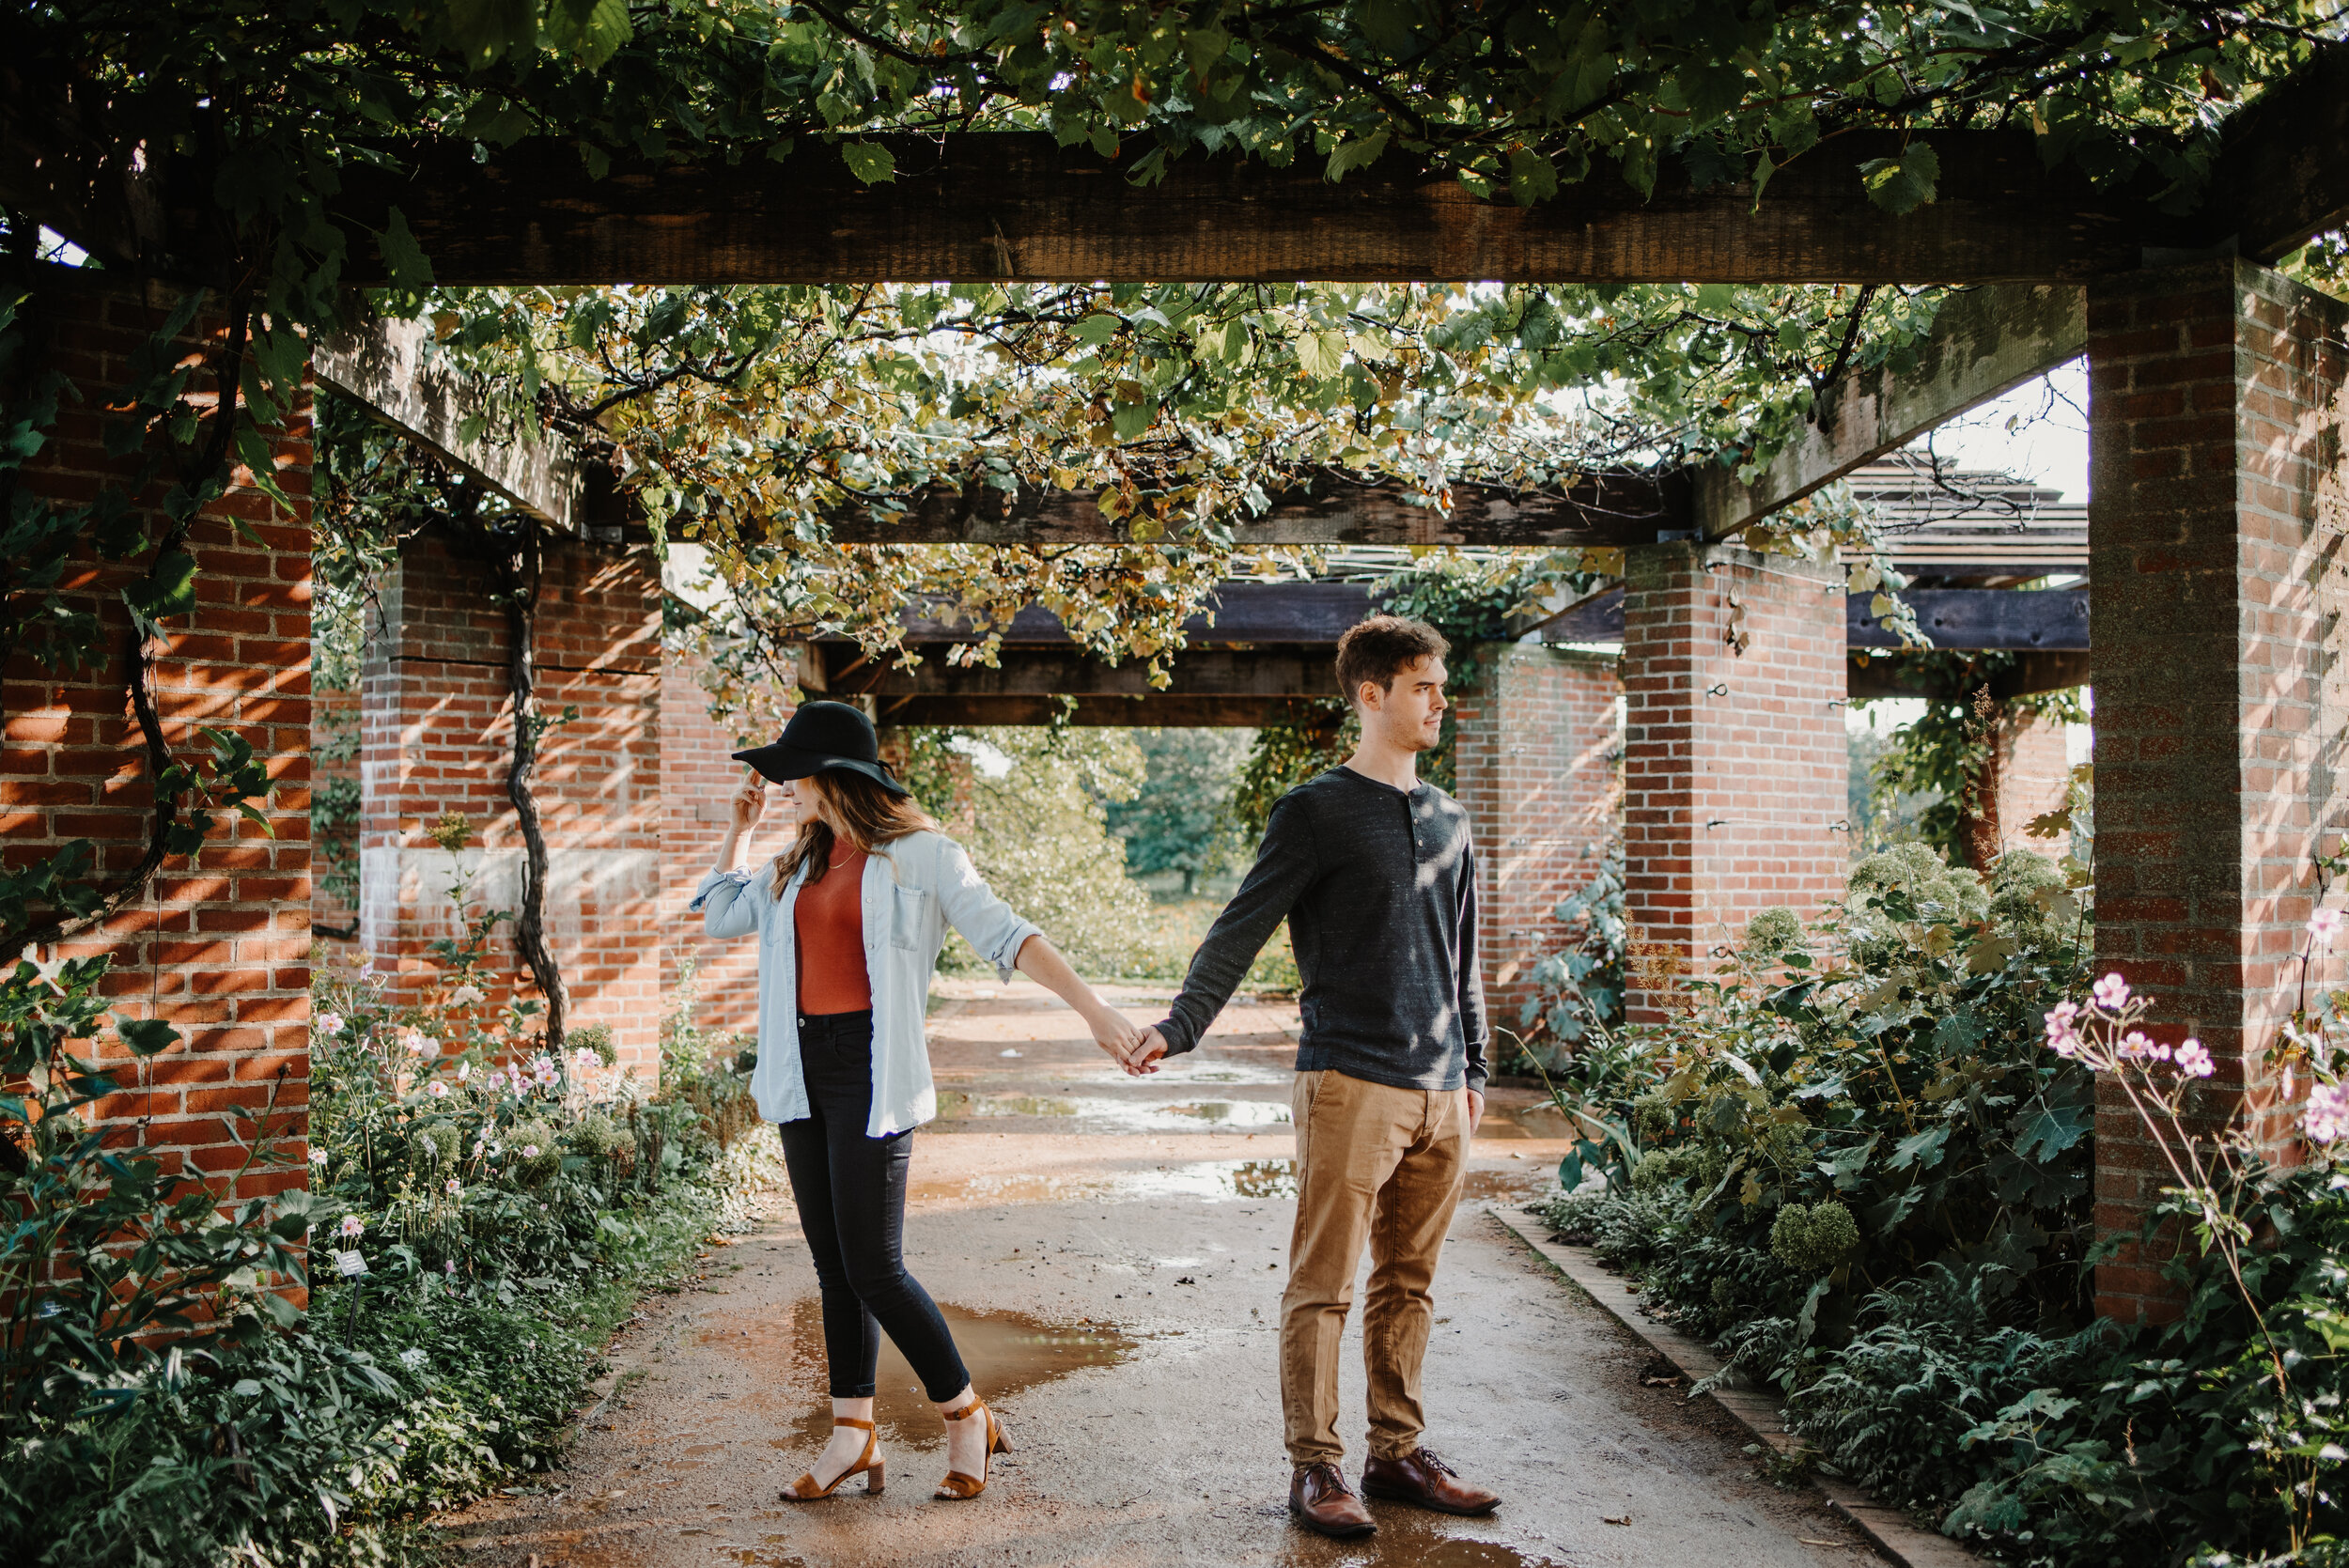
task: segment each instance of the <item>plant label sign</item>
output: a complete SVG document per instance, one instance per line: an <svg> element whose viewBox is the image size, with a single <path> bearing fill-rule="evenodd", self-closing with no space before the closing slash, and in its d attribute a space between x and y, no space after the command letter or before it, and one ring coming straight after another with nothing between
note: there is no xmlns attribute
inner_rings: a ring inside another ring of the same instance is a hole
<svg viewBox="0 0 2349 1568"><path fill-rule="evenodd" d="M335 1250L333 1255L334 1265L340 1275L347 1278L354 1278L369 1273L368 1265L362 1252L356 1250Z"/></svg>

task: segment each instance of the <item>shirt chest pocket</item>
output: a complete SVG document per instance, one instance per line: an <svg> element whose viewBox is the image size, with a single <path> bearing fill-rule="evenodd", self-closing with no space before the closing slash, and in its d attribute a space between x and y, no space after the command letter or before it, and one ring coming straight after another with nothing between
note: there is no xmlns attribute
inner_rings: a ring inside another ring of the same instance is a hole
<svg viewBox="0 0 2349 1568"><path fill-rule="evenodd" d="M889 933L890 945L899 949L919 952L927 945L932 924L935 896L928 890L896 883L891 889Z"/></svg>

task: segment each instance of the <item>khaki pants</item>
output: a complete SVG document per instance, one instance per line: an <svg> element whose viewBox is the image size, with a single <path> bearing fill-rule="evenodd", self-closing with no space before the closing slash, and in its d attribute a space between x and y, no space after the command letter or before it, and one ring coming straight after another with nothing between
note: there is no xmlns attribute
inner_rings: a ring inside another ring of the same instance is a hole
<svg viewBox="0 0 2349 1568"><path fill-rule="evenodd" d="M1340 1343L1365 1240L1372 1256L1363 1316L1371 1453L1383 1459L1408 1456L1424 1428L1419 1384L1433 1317L1429 1285L1462 1188L1469 1141L1466 1090L1433 1092L1383 1086L1329 1070L1299 1073L1293 1093L1293 1117L1300 1178L1289 1280L1283 1297L1280 1371L1286 1448L1295 1465L1339 1461L1345 1450L1336 1434Z"/></svg>

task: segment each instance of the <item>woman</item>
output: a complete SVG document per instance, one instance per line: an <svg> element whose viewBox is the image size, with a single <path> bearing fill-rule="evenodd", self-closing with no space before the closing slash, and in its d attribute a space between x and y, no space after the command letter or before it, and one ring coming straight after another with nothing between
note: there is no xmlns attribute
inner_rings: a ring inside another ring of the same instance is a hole
<svg viewBox="0 0 2349 1568"><path fill-rule="evenodd" d="M752 1086L762 1117L778 1125L795 1201L818 1278L834 1425L832 1440L808 1471L781 1494L786 1501L828 1498L851 1475L865 1474L867 1492L881 1493L885 1475L872 1420L879 1332L885 1330L916 1372L947 1424L949 1469L938 1498L972 1498L986 1487L989 1456L1009 1451L998 1421L977 1398L946 1323L901 1260L901 1234L912 1129L937 1113L924 1028L927 986L950 922L1006 982L1017 968L1067 1001L1121 1065L1139 1038L1137 1029L1096 996L1038 929L989 892L967 858L879 762L877 733L863 712L842 703L816 702L798 709L777 742L734 755L783 787L796 815L798 834L760 873L749 872L746 836L765 813L766 784L754 778L737 794L717 864L693 900L711 937L759 936L758 1057Z"/></svg>

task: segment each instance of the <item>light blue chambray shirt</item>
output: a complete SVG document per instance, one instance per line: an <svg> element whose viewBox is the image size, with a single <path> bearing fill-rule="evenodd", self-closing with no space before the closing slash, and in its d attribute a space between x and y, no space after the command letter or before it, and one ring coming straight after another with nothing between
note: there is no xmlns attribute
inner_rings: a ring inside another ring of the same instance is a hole
<svg viewBox="0 0 2349 1568"><path fill-rule="evenodd" d="M1042 929L1016 913L986 885L961 846L939 832L922 831L894 841L868 857L860 884L863 943L873 1001L873 1086L866 1135L881 1139L918 1126L936 1116L936 1096L926 1050L926 1001L948 921L1007 983L1021 946ZM798 1031L795 905L803 876L795 874L779 894L771 893L770 862L749 871L711 872L703 879L688 910L701 910L710 938L759 936L757 1031L759 1054L751 1085L761 1117L775 1124L802 1119L811 1114L801 1070Z"/></svg>

